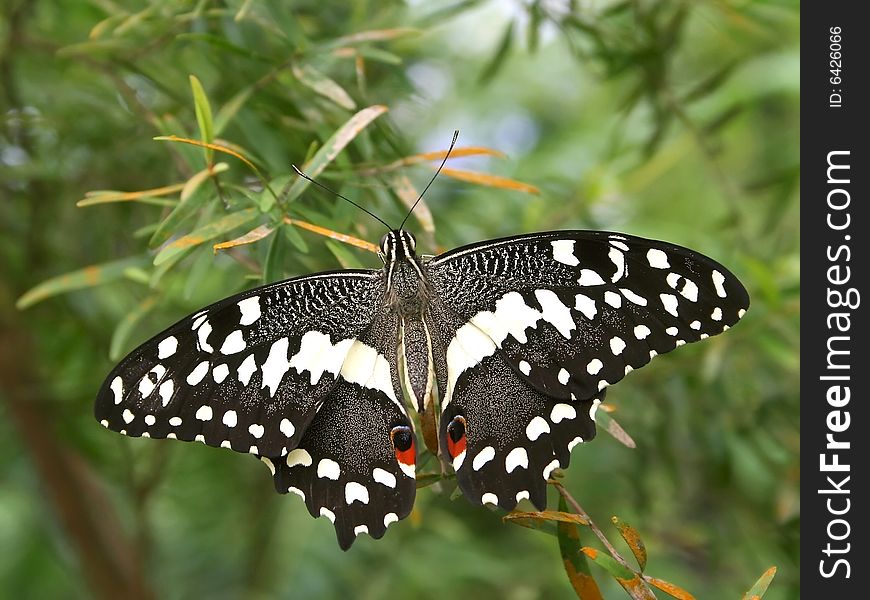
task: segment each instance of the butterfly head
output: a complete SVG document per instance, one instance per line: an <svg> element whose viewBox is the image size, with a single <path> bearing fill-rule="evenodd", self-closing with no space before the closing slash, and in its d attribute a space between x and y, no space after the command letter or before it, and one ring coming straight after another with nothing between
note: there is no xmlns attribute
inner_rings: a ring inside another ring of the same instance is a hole
<svg viewBox="0 0 870 600"><path fill-rule="evenodd" d="M409 232L402 229L388 231L381 239L380 244L380 251L384 259L385 263L390 264L414 257L416 254L416 238Z"/></svg>

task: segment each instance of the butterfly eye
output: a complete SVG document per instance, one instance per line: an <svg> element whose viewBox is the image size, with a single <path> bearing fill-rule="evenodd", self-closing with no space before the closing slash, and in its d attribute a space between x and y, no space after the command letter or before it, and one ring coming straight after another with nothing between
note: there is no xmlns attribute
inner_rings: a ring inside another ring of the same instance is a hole
<svg viewBox="0 0 870 600"><path fill-rule="evenodd" d="M414 438L409 426L396 426L391 430L390 435L397 460L404 465L415 465L416 455L414 444Z"/></svg>
<svg viewBox="0 0 870 600"><path fill-rule="evenodd" d="M464 417L460 415L453 418L447 428L447 436L448 452L453 459L466 450L466 421Z"/></svg>
<svg viewBox="0 0 870 600"><path fill-rule="evenodd" d="M385 255L388 253L387 250L388 238L389 240L390 233L388 232L388 233L383 235L381 239L379 244L381 253Z"/></svg>

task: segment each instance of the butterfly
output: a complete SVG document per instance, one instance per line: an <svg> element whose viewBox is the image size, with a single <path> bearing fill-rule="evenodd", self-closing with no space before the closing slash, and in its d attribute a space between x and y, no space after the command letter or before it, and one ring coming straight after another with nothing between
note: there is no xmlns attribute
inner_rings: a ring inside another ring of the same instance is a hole
<svg viewBox="0 0 870 600"><path fill-rule="evenodd" d="M195 441L256 456L270 468L277 492L298 494L313 517L324 516L334 523L340 548L347 550L361 532L380 539L390 525L409 515L415 499L417 441L409 410L437 413L440 455L455 472L459 487L469 501L511 510L524 498L543 511L546 505L546 483L554 469L568 467L572 448L595 437L595 414L609 387L656 356L727 330L743 316L749 305L748 293L735 276L714 260L678 245L617 233L597 231L553 231L508 237L469 245L432 257L418 255L414 235L402 228L390 230L380 241L381 269L333 271L289 279L228 297L179 321L132 352L113 369L98 393L94 415L103 426L129 436Z"/></svg>

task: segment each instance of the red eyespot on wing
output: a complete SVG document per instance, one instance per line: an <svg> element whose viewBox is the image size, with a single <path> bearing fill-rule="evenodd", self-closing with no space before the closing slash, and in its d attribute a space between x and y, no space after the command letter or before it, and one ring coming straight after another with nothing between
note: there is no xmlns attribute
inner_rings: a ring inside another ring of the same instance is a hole
<svg viewBox="0 0 870 600"><path fill-rule="evenodd" d="M453 459L466 450L466 422L463 416L456 416L447 427L447 438L448 452Z"/></svg>
<svg viewBox="0 0 870 600"><path fill-rule="evenodd" d="M397 426L392 429L390 434L397 460L404 465L414 466L416 461L416 453L413 433L409 427L405 426Z"/></svg>

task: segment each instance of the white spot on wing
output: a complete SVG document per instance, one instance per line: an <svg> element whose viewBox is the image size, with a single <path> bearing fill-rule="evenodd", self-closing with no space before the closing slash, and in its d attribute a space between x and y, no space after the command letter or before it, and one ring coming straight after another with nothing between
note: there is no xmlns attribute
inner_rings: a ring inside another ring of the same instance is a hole
<svg viewBox="0 0 870 600"><path fill-rule="evenodd" d="M169 422L170 426L176 427L181 425L183 421L180 417L176 416L169 418Z"/></svg>
<svg viewBox="0 0 870 600"><path fill-rule="evenodd" d="M566 369L561 368L557 376L558 380L561 384L566 385L570 379L570 375Z"/></svg>
<svg viewBox="0 0 870 600"><path fill-rule="evenodd" d="M575 447L579 444L583 442L583 438L578 436L573 439L568 445L568 450L570 453L573 449Z"/></svg>
<svg viewBox="0 0 870 600"><path fill-rule="evenodd" d="M697 320L693 320L689 325L691 329L696 330L700 330L701 326L701 322Z"/></svg>
<svg viewBox="0 0 870 600"><path fill-rule="evenodd" d="M321 507L319 513L322 516L324 516L334 524L335 522L335 515L332 511L325 507Z"/></svg>
<svg viewBox="0 0 870 600"><path fill-rule="evenodd" d="M491 446L486 446L473 458L472 466L475 471L479 471L487 463L495 457L495 449Z"/></svg>
<svg viewBox="0 0 870 600"><path fill-rule="evenodd" d="M259 296L253 296L237 302L241 313L240 325L246 326L252 324L259 319L261 315L260 302Z"/></svg>
<svg viewBox="0 0 870 600"><path fill-rule="evenodd" d="M391 473L379 467L375 467L372 472L372 476L375 481L384 485L390 488L396 488L397 481L395 476Z"/></svg>
<svg viewBox="0 0 870 600"><path fill-rule="evenodd" d="M717 295L721 298L725 298L727 294L724 288L725 277L722 273L715 269L712 273L712 279Z"/></svg>
<svg viewBox="0 0 870 600"><path fill-rule="evenodd" d="M168 405L171 399L174 392L174 382L172 379L168 379L159 386L158 392L162 402L162 406L165 407Z"/></svg>
<svg viewBox="0 0 870 600"><path fill-rule="evenodd" d="M267 467L272 475L274 476L276 471L274 463L267 457L261 456L260 459Z"/></svg>
<svg viewBox="0 0 870 600"><path fill-rule="evenodd" d="M636 305L643 306L647 306L647 300L641 296L637 294L631 290L626 288L620 288L620 291L625 298Z"/></svg>
<svg viewBox="0 0 870 600"><path fill-rule="evenodd" d="M387 513L384 517L384 526L387 527L391 524L399 520L397 513L392 513Z"/></svg>
<svg viewBox="0 0 870 600"><path fill-rule="evenodd" d="M517 468L528 468L529 461L526 449L521 447L517 447L510 451L506 457L505 462L505 472L510 473Z"/></svg>
<svg viewBox="0 0 870 600"><path fill-rule="evenodd" d="M324 372L337 376L354 342L353 338L342 340L333 345L331 341L331 337L327 334L312 330L305 333L301 340L299 350L290 360L289 365L299 373L307 370L310 374L310 385L316 385Z"/></svg>
<svg viewBox="0 0 870 600"><path fill-rule="evenodd" d="M667 334L671 336L675 336L679 333L679 329L677 327L673 326L669 327L665 330Z"/></svg>
<svg viewBox="0 0 870 600"><path fill-rule="evenodd" d="M208 321L203 319L201 326L197 330L197 337L200 349L206 352L212 353L214 350L207 340L212 331L211 325Z"/></svg>
<svg viewBox="0 0 870 600"><path fill-rule="evenodd" d="M586 370L591 375L595 375L599 373L603 367L603 364L601 360L596 358L591 360L587 365Z"/></svg>
<svg viewBox="0 0 870 600"><path fill-rule="evenodd" d="M722 311L720 307L715 307L711 314L711 319L715 321L721 321L723 316L723 315Z"/></svg>
<svg viewBox="0 0 870 600"><path fill-rule="evenodd" d="M278 340L272 344L268 357L261 367L262 371L262 388L269 387L270 395L274 397L275 392L283 377L289 369L290 365L287 359L287 353L289 345L289 341L286 337Z"/></svg>
<svg viewBox="0 0 870 600"><path fill-rule="evenodd" d="M570 339L572 330L576 329L576 325L571 317L571 312L569 307L563 304L556 294L550 290L540 289L535 291L535 296L542 308L542 318L553 325L564 338Z"/></svg>
<svg viewBox="0 0 870 600"><path fill-rule="evenodd" d="M354 527L354 535L357 536L363 533L368 534L369 532L367 525L363 524L361 524Z"/></svg>
<svg viewBox="0 0 870 600"><path fill-rule="evenodd" d="M634 333L635 337L639 340L643 340L651 334L651 330L647 326L643 325L638 325L634 327Z"/></svg>
<svg viewBox="0 0 870 600"><path fill-rule="evenodd" d="M679 304L677 299L675 295L663 293L659 295L663 306L667 312L676 317L679 317L678 308Z"/></svg>
<svg viewBox="0 0 870 600"><path fill-rule="evenodd" d="M540 416L535 416L529 423L526 428L526 432L527 438L531 441L535 441L542 435L550 432L550 427L546 420Z"/></svg>
<svg viewBox="0 0 870 600"><path fill-rule="evenodd" d="M594 300L583 294L575 294L575 309L579 311L589 320L593 320L597 313L596 304Z"/></svg>
<svg viewBox="0 0 870 600"><path fill-rule="evenodd" d="M158 347L158 358L161 359L167 358L175 354L178 346L178 340L174 336L170 336L161 341Z"/></svg>
<svg viewBox="0 0 870 600"><path fill-rule="evenodd" d="M555 240L551 242L553 249L553 259L559 262L571 266L575 266L579 265L579 261L574 254L575 240Z"/></svg>
<svg viewBox="0 0 870 600"><path fill-rule="evenodd" d="M134 420L135 416L133 414L129 409L125 409L122 414L122 419L123 419L125 423L129 424L130 423Z"/></svg>
<svg viewBox="0 0 870 600"><path fill-rule="evenodd" d="M458 472L462 465L466 456L466 450L464 450L457 455L457 456L453 458L452 464L454 471Z"/></svg>
<svg viewBox="0 0 870 600"><path fill-rule="evenodd" d="M546 481L555 469L559 467L559 460L555 459L543 468L543 477Z"/></svg>
<svg viewBox="0 0 870 600"><path fill-rule="evenodd" d="M317 476L320 478L324 478L334 480L338 479L341 471L338 463L328 458L324 458L319 461L317 468Z"/></svg>
<svg viewBox="0 0 870 600"><path fill-rule="evenodd" d="M614 308L619 309L622 304L622 297L618 294L609 290L604 293L604 302Z"/></svg>
<svg viewBox="0 0 870 600"><path fill-rule="evenodd" d="M279 431L288 438L291 438L295 432L295 428L292 422L288 418L283 418L280 422L279 427Z"/></svg>
<svg viewBox="0 0 870 600"><path fill-rule="evenodd" d="M589 410L589 416L592 421L595 421L595 416L601 402L600 399L593 399L593 403Z"/></svg>
<svg viewBox="0 0 870 600"><path fill-rule="evenodd" d="M243 386L247 386L248 385L253 374L257 369L255 358L253 353L247 356L238 369L238 379Z"/></svg>
<svg viewBox="0 0 870 600"><path fill-rule="evenodd" d="M298 495L304 502L305 500L305 494L299 489L295 487L291 486L289 486L287 490L288 493L292 493Z"/></svg>
<svg viewBox="0 0 870 600"><path fill-rule="evenodd" d="M528 491L529 490L522 490L516 494L516 501L519 503L522 499L528 500L530 499L530 495Z"/></svg>
<svg viewBox="0 0 870 600"><path fill-rule="evenodd" d="M558 423L565 419L572 420L576 418L576 409L571 405L564 403L556 403L553 408L550 416L553 423Z"/></svg>
<svg viewBox="0 0 870 600"><path fill-rule="evenodd" d="M235 410L227 410L224 414L222 418L222 422L226 427L232 428L236 426L238 421L237 414Z"/></svg>
<svg viewBox="0 0 870 600"><path fill-rule="evenodd" d="M238 353L242 351L247 347L241 330L235 330L227 336L222 345L220 351L222 354L229 355Z"/></svg>
<svg viewBox="0 0 870 600"><path fill-rule="evenodd" d="M340 370L340 375L350 383L355 383L364 387L382 392L404 411L403 407L396 398L392 383L389 364L386 358L374 348L355 339L347 352Z"/></svg>
<svg viewBox="0 0 870 600"><path fill-rule="evenodd" d="M666 254L661 250L653 248L648 250L647 255L647 261L651 267L659 269L666 269L671 268Z"/></svg>
<svg viewBox="0 0 870 600"><path fill-rule="evenodd" d="M624 243L620 241L617 241L613 238L611 238L609 242L611 246L619 249L625 251L629 251L629 247Z"/></svg>
<svg viewBox="0 0 870 600"><path fill-rule="evenodd" d="M608 256L616 267L616 271L611 280L614 284L626 274L625 259L623 252L616 248L611 248L609 251Z"/></svg>
<svg viewBox="0 0 870 600"><path fill-rule="evenodd" d="M366 487L358 482L350 481L345 485L345 499L347 504L349 505L356 501L358 501L363 504L369 504L369 493Z"/></svg>
<svg viewBox="0 0 870 600"><path fill-rule="evenodd" d="M204 405L199 408L195 414L195 418L201 421L207 422L211 420L213 416L213 411L211 407L207 405Z"/></svg>
<svg viewBox="0 0 870 600"><path fill-rule="evenodd" d="M202 361L195 367L187 377L186 381L189 385L194 386L198 385L203 379L209 371L209 361Z"/></svg>
<svg viewBox="0 0 870 600"><path fill-rule="evenodd" d="M255 438L259 439L263 437L265 429L262 425L256 423L252 423L248 428L249 433Z"/></svg>
<svg viewBox="0 0 870 600"><path fill-rule="evenodd" d="M313 460L309 452L301 448L296 448L288 453L285 460L288 467L292 467L300 465L304 467L309 467L313 464Z"/></svg>
<svg viewBox="0 0 870 600"><path fill-rule="evenodd" d="M220 364L213 368L212 374L214 381L219 384L223 382L229 374L229 368L227 364Z"/></svg>
<svg viewBox="0 0 870 600"><path fill-rule="evenodd" d="M114 395L114 402L116 405L121 403L123 399L123 381L120 376L116 376L113 380L110 387Z"/></svg>
<svg viewBox="0 0 870 600"><path fill-rule="evenodd" d="M527 361L523 360L522 359L519 363L519 369L523 374L527 376L529 375L531 370L531 366Z"/></svg>
<svg viewBox="0 0 870 600"><path fill-rule="evenodd" d="M626 343L618 336L614 336L609 342L611 351L614 355L620 355L626 347Z"/></svg>
<svg viewBox="0 0 870 600"><path fill-rule="evenodd" d="M499 501L497 495L490 493L484 493L481 498L482 504L491 504L497 506Z"/></svg>
<svg viewBox="0 0 870 600"><path fill-rule="evenodd" d="M739 309L738 312L738 318L742 318L746 313L746 310L744 309Z"/></svg>
<svg viewBox="0 0 870 600"><path fill-rule="evenodd" d="M602 285L605 283L601 276L595 271L588 269L582 269L580 278L576 282L582 286L593 286Z"/></svg>

